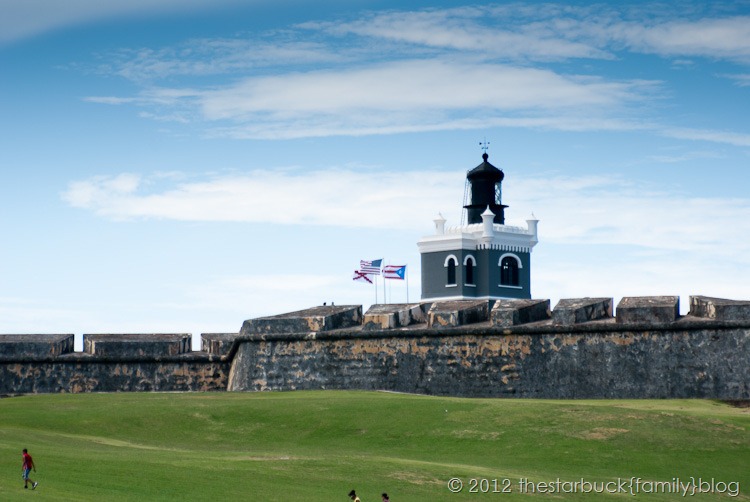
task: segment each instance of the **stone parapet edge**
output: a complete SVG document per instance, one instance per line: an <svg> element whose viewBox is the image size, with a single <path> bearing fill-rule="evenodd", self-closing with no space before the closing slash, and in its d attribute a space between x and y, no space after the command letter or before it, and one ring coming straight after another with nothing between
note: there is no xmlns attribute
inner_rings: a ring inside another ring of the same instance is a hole
<svg viewBox="0 0 750 502"><path fill-rule="evenodd" d="M74 352L55 356L35 356L31 355L27 356L17 357L0 356L0 364L11 363L24 363L28 362L41 363L150 363L173 362L231 362L231 358L225 355L217 355L204 352L190 352L174 355L159 355L127 356L128 357L94 355L83 352Z"/></svg>
<svg viewBox="0 0 750 502"><path fill-rule="evenodd" d="M646 323L626 324L613 322L614 318L570 325L545 324L541 326L537 325L519 325L511 327L494 327L485 323L443 328L413 327L382 330L362 330L358 328L316 332L275 334L276 333L241 334L234 340L234 345L244 342L293 341L313 341L358 338L364 339L434 337L472 335L500 336L505 335L534 335L579 333L584 334L594 334L602 332L629 332L705 330L750 329L750 321L687 320L683 319L667 323ZM233 354L235 349L233 345L228 354Z"/></svg>

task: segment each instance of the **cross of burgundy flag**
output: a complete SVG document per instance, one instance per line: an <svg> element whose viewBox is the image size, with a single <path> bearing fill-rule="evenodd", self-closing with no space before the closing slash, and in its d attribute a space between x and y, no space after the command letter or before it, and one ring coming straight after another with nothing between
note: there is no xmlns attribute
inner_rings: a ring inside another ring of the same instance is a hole
<svg viewBox="0 0 750 502"><path fill-rule="evenodd" d="M363 280L371 284L373 284L372 280L367 276L367 274L360 271L354 271L354 273L353 280L357 281L358 280Z"/></svg>

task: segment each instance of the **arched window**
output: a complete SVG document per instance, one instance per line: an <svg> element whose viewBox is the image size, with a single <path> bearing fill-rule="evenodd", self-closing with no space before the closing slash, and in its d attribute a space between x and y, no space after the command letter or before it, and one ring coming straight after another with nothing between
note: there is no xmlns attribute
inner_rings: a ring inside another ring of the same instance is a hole
<svg viewBox="0 0 750 502"><path fill-rule="evenodd" d="M519 286L519 269L521 266L520 261L517 256L510 254L506 254L501 257L500 262L500 285L505 286Z"/></svg>
<svg viewBox="0 0 750 502"><path fill-rule="evenodd" d="M457 258L453 255L449 255L446 259L444 266L446 267L447 275L446 286L456 286L456 270L458 262Z"/></svg>
<svg viewBox="0 0 750 502"><path fill-rule="evenodd" d="M464 265L465 273L464 275L465 279L465 285L475 285L474 278L474 271L476 264L474 257L470 255L467 255L464 261Z"/></svg>

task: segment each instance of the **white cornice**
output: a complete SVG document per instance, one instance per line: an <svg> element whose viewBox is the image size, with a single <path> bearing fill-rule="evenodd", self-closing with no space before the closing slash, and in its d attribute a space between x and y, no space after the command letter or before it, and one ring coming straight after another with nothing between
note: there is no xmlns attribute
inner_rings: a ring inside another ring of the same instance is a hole
<svg viewBox="0 0 750 502"><path fill-rule="evenodd" d="M468 300L498 300L517 299L517 297L507 296L497 296L493 295L489 296L488 295L473 297L474 296L453 295L455 296L433 297L427 298L423 298L419 301L424 302L438 302L445 301Z"/></svg>
<svg viewBox="0 0 750 502"><path fill-rule="evenodd" d="M473 224L460 227L450 227L445 229L444 233L440 234L422 237L417 243L420 253L425 253L447 251L461 249L467 250L490 249L519 252L530 252L537 242L537 235L532 229L495 224L493 225L491 237L483 231L483 224Z"/></svg>

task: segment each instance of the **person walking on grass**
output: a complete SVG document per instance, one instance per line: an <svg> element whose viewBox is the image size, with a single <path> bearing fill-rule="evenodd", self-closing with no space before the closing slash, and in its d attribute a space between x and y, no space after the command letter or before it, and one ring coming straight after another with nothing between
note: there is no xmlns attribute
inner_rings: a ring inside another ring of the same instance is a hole
<svg viewBox="0 0 750 502"><path fill-rule="evenodd" d="M29 478L30 471L33 469L35 473L36 471L35 465L31 456L24 447L22 455L23 462L22 466L24 483L24 488L28 490L28 485L31 481L32 485L32 490L37 487L38 483Z"/></svg>
<svg viewBox="0 0 750 502"><path fill-rule="evenodd" d="M351 490L348 495L352 501L357 502L361 502L359 497L356 494L355 490Z"/></svg>

